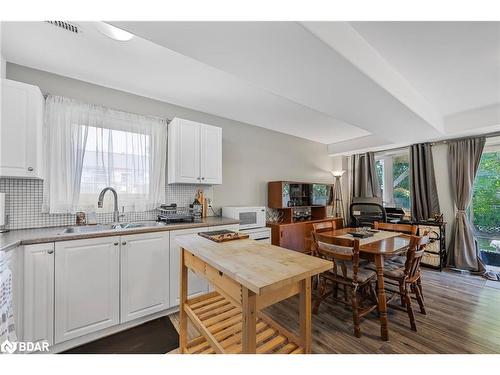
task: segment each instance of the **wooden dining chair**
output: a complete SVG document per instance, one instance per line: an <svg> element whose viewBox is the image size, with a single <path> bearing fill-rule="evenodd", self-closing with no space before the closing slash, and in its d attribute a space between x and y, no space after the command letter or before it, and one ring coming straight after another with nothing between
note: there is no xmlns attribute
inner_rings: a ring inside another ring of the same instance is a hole
<svg viewBox="0 0 500 375"><path fill-rule="evenodd" d="M398 232L410 235L417 235L418 226L409 224L399 224L379 222L374 222L374 230L380 230L394 232ZM401 256L396 256L389 259L386 261L395 263L402 267L404 266L406 260L406 256L400 255Z"/></svg>
<svg viewBox="0 0 500 375"><path fill-rule="evenodd" d="M424 302L420 265L425 248L429 241L429 237L425 236L421 237L416 236L412 236L410 242L410 247L407 253L404 269L397 267L387 267L384 271L384 277L386 280L386 286L398 286L398 290L394 292L393 296L390 300L390 303L398 294L402 302L402 306L406 308L412 330L417 331L416 327L415 318L411 301L411 294L413 293L419 305L421 314L426 314Z"/></svg>
<svg viewBox="0 0 500 375"><path fill-rule="evenodd" d="M323 222L313 223L312 226L313 228L311 234L312 238L311 255L316 256L318 256L317 250L318 242L317 233L318 233L335 230L336 229L336 222L334 221L325 221Z"/></svg>
<svg viewBox="0 0 500 375"><path fill-rule="evenodd" d="M320 274L320 283L319 290L314 302L313 313L317 314L322 301L331 296L335 301L352 307L352 312L354 327L354 333L356 337L361 337L360 324L360 319L372 311L378 308L376 294L372 283L376 278L376 272L360 266L359 261L359 239L354 239L334 238L331 243L318 242L318 246L317 251L319 256L332 261L334 265L332 270ZM350 289L350 301L348 301L345 294L343 299L337 298L337 289L338 285L344 285L344 292ZM332 284L331 290L327 291L327 281ZM363 306L364 301L370 301L370 304ZM368 295L373 298L362 298Z"/></svg>
<svg viewBox="0 0 500 375"><path fill-rule="evenodd" d="M374 229L377 230L381 230L395 232L399 232L412 235L416 235L417 233L418 227L417 225L405 224L383 223L385 222L374 222Z"/></svg>
<svg viewBox="0 0 500 375"><path fill-rule="evenodd" d="M319 256L317 251L318 245L318 239L317 234L322 232L331 231L336 229L336 222L332 220L333 221L326 221L312 224L313 228L311 234L312 239L311 248L311 256ZM313 279L313 289L317 289L319 282L319 275L316 275Z"/></svg>

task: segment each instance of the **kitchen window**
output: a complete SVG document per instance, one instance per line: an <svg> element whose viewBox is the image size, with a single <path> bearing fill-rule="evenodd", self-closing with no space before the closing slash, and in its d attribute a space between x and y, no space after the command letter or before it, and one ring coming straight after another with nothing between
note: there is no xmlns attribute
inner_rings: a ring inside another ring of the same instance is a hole
<svg viewBox="0 0 500 375"><path fill-rule="evenodd" d="M150 155L151 151L150 147L151 137L146 134L92 127L88 127L87 140L85 146L81 178L79 208L94 207L97 197L104 186L113 186L118 193L120 200L120 206L128 210L133 209L136 201L149 193ZM104 211L112 210L112 195L105 196Z"/></svg>
<svg viewBox="0 0 500 375"><path fill-rule="evenodd" d="M409 156L409 151L403 151L403 152L384 154L376 156L376 167L377 177L381 186L383 201L385 206L402 208L406 211L410 211L411 204L410 195Z"/></svg>
<svg viewBox="0 0 500 375"><path fill-rule="evenodd" d="M142 211L154 209L164 202L165 186L167 130L166 120L123 112L100 106L92 105L57 96L47 96L45 122L46 128L44 165L47 170L47 177L44 181L44 200L42 208L43 212L58 213L73 213L78 210L96 210L98 195L103 188L110 186L118 192L118 202L120 207L127 211ZM113 211L112 198L109 193L105 198L103 211Z"/></svg>

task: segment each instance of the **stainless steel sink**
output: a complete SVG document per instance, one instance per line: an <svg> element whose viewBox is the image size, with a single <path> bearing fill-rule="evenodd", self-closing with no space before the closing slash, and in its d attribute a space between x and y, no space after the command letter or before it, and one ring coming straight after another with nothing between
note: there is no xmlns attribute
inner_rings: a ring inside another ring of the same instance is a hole
<svg viewBox="0 0 500 375"><path fill-rule="evenodd" d="M139 221L137 222L123 223L103 224L93 225L79 226L69 227L64 229L60 234L72 234L90 233L95 232L116 230L118 229L122 230L138 228L165 226L166 224L162 222L150 221Z"/></svg>
<svg viewBox="0 0 500 375"><path fill-rule="evenodd" d="M107 231L111 230L116 229L116 228L115 224L109 224L105 225L103 224L98 224L100 225L77 226L65 228L61 233L64 234L76 233L74 234L82 233L86 233L103 231Z"/></svg>
<svg viewBox="0 0 500 375"><path fill-rule="evenodd" d="M138 221L140 222L122 223L117 224L115 225L119 225L121 229L128 229L139 228L165 226L166 224L162 222L152 221Z"/></svg>

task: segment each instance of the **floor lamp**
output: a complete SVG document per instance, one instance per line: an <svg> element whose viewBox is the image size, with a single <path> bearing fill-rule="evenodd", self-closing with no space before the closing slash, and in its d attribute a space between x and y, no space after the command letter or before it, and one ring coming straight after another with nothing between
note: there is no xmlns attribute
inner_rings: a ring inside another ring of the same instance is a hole
<svg viewBox="0 0 500 375"><path fill-rule="evenodd" d="M330 171L335 179L334 186L333 197L332 202L333 200L333 215L336 217L342 217L344 228L346 223L344 207L343 202L343 198L341 184L341 178L345 173L344 169L339 171Z"/></svg>

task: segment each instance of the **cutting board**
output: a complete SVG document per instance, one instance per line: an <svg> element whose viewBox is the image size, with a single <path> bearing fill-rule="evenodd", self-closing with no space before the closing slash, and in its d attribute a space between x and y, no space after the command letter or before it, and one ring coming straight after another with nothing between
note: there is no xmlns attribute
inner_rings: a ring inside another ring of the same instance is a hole
<svg viewBox="0 0 500 375"><path fill-rule="evenodd" d="M236 240L249 238L248 234L241 233L228 230L219 230L215 231L201 232L197 233L202 237L206 238L215 242L224 242Z"/></svg>

